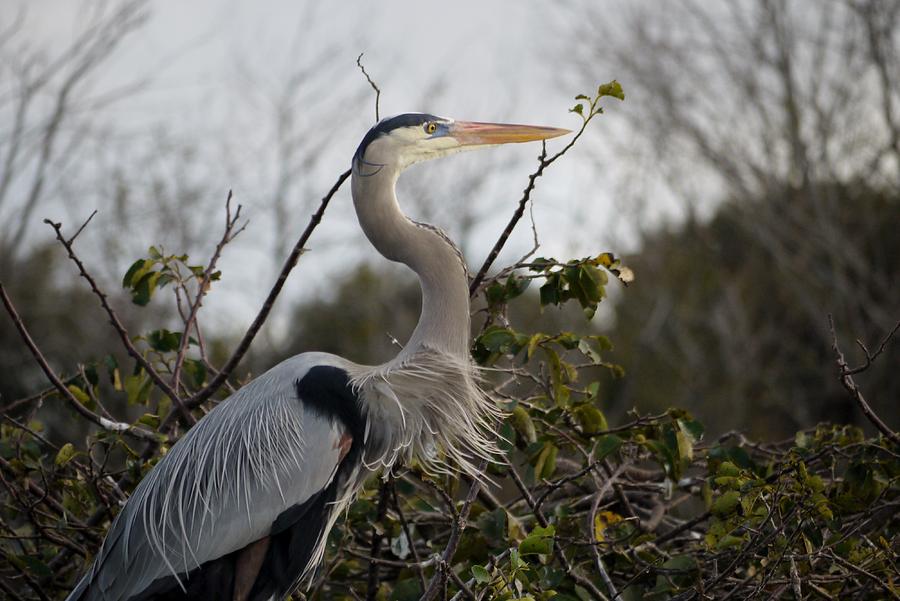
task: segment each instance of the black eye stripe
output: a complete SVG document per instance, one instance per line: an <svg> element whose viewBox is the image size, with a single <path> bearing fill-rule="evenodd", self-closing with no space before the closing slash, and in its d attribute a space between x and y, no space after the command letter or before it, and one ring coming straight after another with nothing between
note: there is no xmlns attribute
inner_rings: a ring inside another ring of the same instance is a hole
<svg viewBox="0 0 900 601"><path fill-rule="evenodd" d="M407 126L422 125L428 122L433 122L441 118L435 115L424 113L409 113L383 119L371 129L365 136L357 149L355 156L358 160L363 158L365 151L369 144L380 136L390 133L393 129Z"/></svg>

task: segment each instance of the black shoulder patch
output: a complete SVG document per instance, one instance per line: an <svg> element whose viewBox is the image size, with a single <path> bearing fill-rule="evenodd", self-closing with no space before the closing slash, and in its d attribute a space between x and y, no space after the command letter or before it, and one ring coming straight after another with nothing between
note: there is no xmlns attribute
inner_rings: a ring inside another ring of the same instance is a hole
<svg viewBox="0 0 900 601"><path fill-rule="evenodd" d="M301 402L316 413L324 417L341 421L355 441L362 443L365 431L365 420L358 396L351 385L348 373L344 370L333 366L319 365L310 368L306 375L296 382L296 391Z"/></svg>
<svg viewBox="0 0 900 601"><path fill-rule="evenodd" d="M423 113L407 113L383 119L368 131L361 142L354 156L356 160L361 160L369 144L381 136L387 134L391 131L400 127L422 125L428 121L439 120L442 118L431 114Z"/></svg>

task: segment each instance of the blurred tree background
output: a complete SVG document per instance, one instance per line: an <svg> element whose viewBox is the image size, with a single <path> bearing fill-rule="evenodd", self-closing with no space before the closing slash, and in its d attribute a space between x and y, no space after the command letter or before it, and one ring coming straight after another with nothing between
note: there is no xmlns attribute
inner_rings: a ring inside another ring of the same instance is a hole
<svg viewBox="0 0 900 601"><path fill-rule="evenodd" d="M723 431L734 428L776 438L823 419L856 424L861 419L833 375L831 337L825 315L833 314L848 348L854 337L872 346L892 327L900 313L900 246L894 233L900 218L900 3L879 0L819 2L735 2L720 4L680 1L622 3L622 21L610 21L598 2L581 7L592 17L577 21L579 37L602 44L594 52L626 71L633 102L623 111L628 121L621 145L640 157L624 174L622 203L646 204L649 194L667 193L681 209L682 218L642 232L638 252L627 258L646 285L636 286L618 303L611 335L619 350L617 358L631 375L609 392L620 407L662 408L672 405L688 407ZM900 417L900 381L894 376L900 359L900 347L892 346L884 363L865 377L877 405L894 424Z"/></svg>

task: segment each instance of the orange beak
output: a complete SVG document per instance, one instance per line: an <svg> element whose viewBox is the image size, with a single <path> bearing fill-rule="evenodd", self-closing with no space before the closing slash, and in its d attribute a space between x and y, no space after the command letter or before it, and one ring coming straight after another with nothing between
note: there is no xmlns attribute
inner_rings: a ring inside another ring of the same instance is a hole
<svg viewBox="0 0 900 601"><path fill-rule="evenodd" d="M458 141L460 145L495 145L509 143L517 143L550 139L570 133L572 130L550 127L508 124L456 121L449 128L448 134Z"/></svg>

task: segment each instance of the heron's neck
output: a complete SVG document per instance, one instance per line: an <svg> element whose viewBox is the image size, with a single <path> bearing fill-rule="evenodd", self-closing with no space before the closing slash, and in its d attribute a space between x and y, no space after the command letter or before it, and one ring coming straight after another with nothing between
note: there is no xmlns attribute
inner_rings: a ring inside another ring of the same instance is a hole
<svg viewBox="0 0 900 601"><path fill-rule="evenodd" d="M461 358L468 358L469 334L469 303L468 282L464 265L458 251L449 240L434 229L415 223L403 214L397 202L395 186L399 173L399 168L386 165L374 175L362 176L354 170L352 177L352 195L359 222L365 234L376 249L389 260L404 263L418 275L422 292L422 309L418 323L410 339L396 359L400 361L426 347L450 353Z"/></svg>

